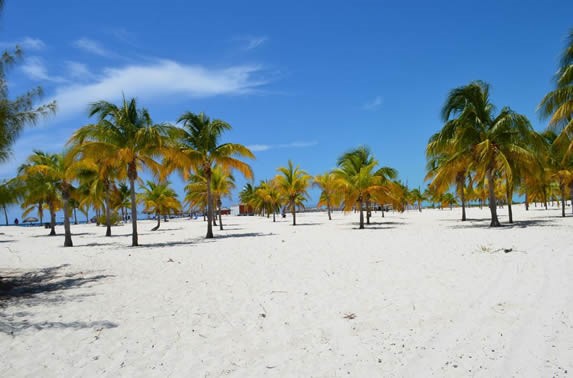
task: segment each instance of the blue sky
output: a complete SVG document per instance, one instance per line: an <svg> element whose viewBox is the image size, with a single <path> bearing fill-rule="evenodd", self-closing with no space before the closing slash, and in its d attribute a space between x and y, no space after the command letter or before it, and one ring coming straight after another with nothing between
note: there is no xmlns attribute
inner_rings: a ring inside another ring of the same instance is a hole
<svg viewBox="0 0 573 378"><path fill-rule="evenodd" d="M7 0L0 24L0 48L21 44L27 57L9 75L10 91L15 95L39 84L45 89L45 100L57 99L59 108L58 114L34 128L28 128L15 146L14 159L0 166L0 177L12 177L20 163L35 149L59 151L75 129L89 122L86 112L87 103L97 100L119 101L123 93L149 109L155 122L172 121L185 111L200 112L228 121L234 128L224 139L254 147L257 158L252 164L257 180L271 178L289 158L313 175L334 168L336 158L347 149L363 144L369 145L381 164L395 167L410 187L424 185L425 146L429 137L441 127L440 109L449 90L479 78L492 84L493 102L500 107L506 105L527 116L538 130L545 126L534 111L541 98L552 86L552 80L568 29L572 28L573 1L417 1L403 2L377 1L248 2L130 1L61 1ZM182 193L180 179L173 178L176 188Z"/></svg>

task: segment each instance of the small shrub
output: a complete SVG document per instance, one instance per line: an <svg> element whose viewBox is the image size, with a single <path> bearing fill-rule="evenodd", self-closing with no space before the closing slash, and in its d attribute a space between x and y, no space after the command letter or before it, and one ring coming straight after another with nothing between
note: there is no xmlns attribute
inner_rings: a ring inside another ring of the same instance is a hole
<svg viewBox="0 0 573 378"><path fill-rule="evenodd" d="M112 226L116 226L120 224L122 220L118 213L115 212L111 214L111 224ZM97 224L106 226L104 225L108 224L106 222L106 218L105 214L96 218L96 220Z"/></svg>

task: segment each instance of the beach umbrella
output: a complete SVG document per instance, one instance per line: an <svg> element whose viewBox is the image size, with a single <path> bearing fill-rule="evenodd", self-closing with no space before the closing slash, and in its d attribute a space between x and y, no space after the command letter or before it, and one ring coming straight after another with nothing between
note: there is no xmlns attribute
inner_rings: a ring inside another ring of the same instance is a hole
<svg viewBox="0 0 573 378"><path fill-rule="evenodd" d="M24 223L31 223L38 222L39 220L38 218L34 217L28 217L23 220Z"/></svg>

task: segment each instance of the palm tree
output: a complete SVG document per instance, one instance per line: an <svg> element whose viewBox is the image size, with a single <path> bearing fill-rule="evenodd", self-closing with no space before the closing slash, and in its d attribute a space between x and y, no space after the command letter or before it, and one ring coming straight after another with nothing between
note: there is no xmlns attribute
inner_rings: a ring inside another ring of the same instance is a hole
<svg viewBox="0 0 573 378"><path fill-rule="evenodd" d="M218 210L219 222L219 226L220 230L223 230L222 215L222 200L225 198L231 198L231 194L235 187L235 181L234 177L231 172L227 170L220 167L215 167L212 172L211 183L211 192L213 199L214 203Z"/></svg>
<svg viewBox="0 0 573 378"><path fill-rule="evenodd" d="M24 177L38 175L43 177L44 181L51 183L61 197L62 204L64 215L64 226L65 236L64 247L69 247L73 246L71 234L69 202L73 191L72 181L75 179L74 172L73 156L70 154L47 154L40 151L36 151L28 159L29 164L23 169ZM55 234L54 226L55 222L55 211L51 208L53 234Z"/></svg>
<svg viewBox="0 0 573 378"><path fill-rule="evenodd" d="M183 128L173 134L177 141L177 147L169 150L164 164L171 169L179 169L186 179L194 168L202 172L206 178L207 202L207 214L208 222L206 238L213 238L212 223L214 216L211 189L211 183L214 167L219 166L229 171L236 169L247 178L253 178L252 170L248 164L239 159L240 157L254 158L253 153L246 147L240 144L232 143L226 143L220 144L220 139L224 131L231 130L231 125L219 119L212 120L203 113L197 114L187 112L180 116L177 122L182 124Z"/></svg>
<svg viewBox="0 0 573 378"><path fill-rule="evenodd" d="M491 220L490 226L495 227L500 226L497 214L495 189L496 177L504 175L508 180L512 179L513 172L511 162L522 167L534 167L537 163L534 153L530 150L535 134L527 118L505 106L498 114L495 114L494 107L489 98L489 85L481 81L477 81L454 89L450 92L441 113L445 123L441 131L431 139L437 150L453 151L453 154L469 156L479 181L486 179L488 183Z"/></svg>
<svg viewBox="0 0 573 378"><path fill-rule="evenodd" d="M9 225L7 209L8 206L18 203L19 195L19 191L17 180L0 181L0 206L3 210L5 218L5 224Z"/></svg>
<svg viewBox="0 0 573 378"><path fill-rule="evenodd" d="M258 208L265 211L268 217L272 212L273 218L273 222L276 222L276 214L280 209L284 201L282 193L278 185L278 181L275 179L264 181L256 188L256 194L255 192L256 200L254 201L258 202Z"/></svg>
<svg viewBox="0 0 573 378"><path fill-rule="evenodd" d="M111 237L112 215L112 197L115 187L114 180L117 178L124 178L120 175L123 173L118 161L105 156L91 157L93 156L84 156L79 149L80 162L78 165L78 176L85 182L89 182L90 192L97 197L98 193L103 196L103 202L105 210L106 228L106 237Z"/></svg>
<svg viewBox="0 0 573 378"><path fill-rule="evenodd" d="M314 179L313 185L321 189L321 192L317 206L317 207L326 206L329 220L332 220L331 213L332 208L340 205L342 201L342 189L341 191L342 183L337 178L335 174L330 172L324 174L315 176Z"/></svg>
<svg viewBox="0 0 573 378"><path fill-rule="evenodd" d="M285 199L288 208L291 212L293 217L293 226L296 226L296 207L304 206L304 202L308 196L307 190L309 186L311 178L307 173L298 166L294 166L293 162L290 159L286 167L280 167L276 170L280 173L275 178L276 184L279 191Z"/></svg>
<svg viewBox="0 0 573 378"><path fill-rule="evenodd" d="M138 200L144 204L144 211L156 214L157 221L157 225L150 230L155 231L159 229L161 222L161 215L166 216L173 212L177 212L181 211L181 206L176 193L170 186L170 182L155 182L147 180L146 185L141 186L142 192L138 194Z"/></svg>
<svg viewBox="0 0 573 378"><path fill-rule="evenodd" d="M23 189L23 199L22 206L25 210L23 216L27 215L37 207L40 219L42 222L44 205L48 209L50 216L50 236L55 236L56 214L62 205L60 196L58 194L56 184L53 180L48 180L43 173L36 170L32 167L39 165L48 165L55 164L53 155L38 151L34 151L34 154L28 157L26 162L18 168L18 180L22 181Z"/></svg>
<svg viewBox="0 0 573 378"><path fill-rule="evenodd" d="M542 117L549 118L549 126L560 131L560 136L567 137L572 135L573 131L573 29L571 29L568 36L567 44L562 54L560 65L555 77L556 88L547 94L540 103L539 108ZM573 140L571 140L567 147L566 155L573 153Z"/></svg>
<svg viewBox="0 0 573 378"><path fill-rule="evenodd" d="M384 205L387 201L394 202L395 205L400 206L397 202L398 197L395 193L399 192L400 188L398 184L390 182L376 167L378 164L367 147L362 146L345 153L337 161L338 168L333 171L334 175L342 184L342 192L344 200L344 210L349 211L357 206L360 214L359 228L364 230L364 207L371 200ZM391 174L395 177L395 171Z"/></svg>
<svg viewBox="0 0 573 378"><path fill-rule="evenodd" d="M130 186L132 230L132 246L138 246L137 219L137 206L135 186L135 182L138 178L138 173L144 166L157 173L163 168L153 158L164 154L169 145L169 136L173 128L165 124L154 124L147 110L138 108L134 98L128 101L124 98L120 106L104 101L100 101L90 105L89 116L97 116L97 123L84 126L75 132L71 138L69 143L80 149L85 156L95 157L100 156L123 165L119 168L124 171L128 179Z"/></svg>
<svg viewBox="0 0 573 378"><path fill-rule="evenodd" d="M420 190L419 188L417 189L413 189L409 192L409 196L412 201L416 203L418 208L419 212L422 212L422 202L426 199L424 195Z"/></svg>
<svg viewBox="0 0 573 378"><path fill-rule="evenodd" d="M568 185L573 182L573 156L567 154L567 149L570 142L570 138L563 136L558 136L553 130L547 130L542 134L548 145L545 163L547 176L555 182L557 183L561 199L562 217L565 217L565 211L566 193Z"/></svg>
<svg viewBox="0 0 573 378"><path fill-rule="evenodd" d="M256 189L253 185L252 183L246 183L240 193L239 192L239 197L241 204L246 205L247 209L247 213L255 210L256 206L255 207L256 199Z"/></svg>

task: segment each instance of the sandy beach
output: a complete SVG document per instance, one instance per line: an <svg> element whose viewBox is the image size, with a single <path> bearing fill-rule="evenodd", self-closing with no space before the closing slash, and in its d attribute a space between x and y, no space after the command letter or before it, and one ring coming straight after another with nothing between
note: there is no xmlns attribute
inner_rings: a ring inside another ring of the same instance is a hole
<svg viewBox="0 0 573 378"><path fill-rule="evenodd" d="M290 226L290 216L273 223L268 218L225 216L225 231L217 231L215 240L204 240L205 224L202 220L179 219L162 224L160 231L152 232L154 221L141 221L140 247L130 248L130 224L113 228L112 238L104 238L105 228L92 225L72 226L75 248L62 248L63 236L48 237L45 228L2 227L2 275L21 278L22 286L0 301L0 377L122 376L191 376L195 377L242 376L316 376L474 376L485 377L518 376L566 376L573 371L573 217L559 218L559 209L532 208L527 212L517 205L514 225L491 230L487 209L469 208L469 222L459 222L460 209L412 211L374 215L366 230L357 230L357 215L335 212L330 223L324 213L298 214L296 227ZM506 221L506 209L500 209L502 224Z"/></svg>

